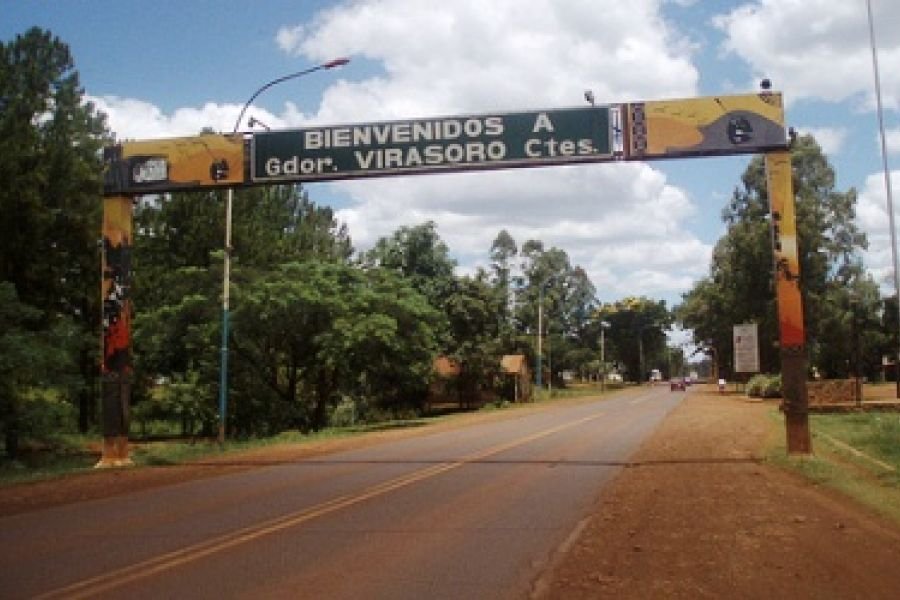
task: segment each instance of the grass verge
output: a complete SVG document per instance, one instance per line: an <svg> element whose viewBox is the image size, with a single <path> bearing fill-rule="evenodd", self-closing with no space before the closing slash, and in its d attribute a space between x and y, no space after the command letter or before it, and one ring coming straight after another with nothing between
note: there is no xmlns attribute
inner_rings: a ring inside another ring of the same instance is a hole
<svg viewBox="0 0 900 600"><path fill-rule="evenodd" d="M799 474L816 483L841 492L900 524L900 413L843 413L843 414L810 415L810 427L813 440L813 455L808 457L787 456L784 435L773 435L768 454L769 462ZM771 412L773 425L782 426L783 417L775 410Z"/></svg>

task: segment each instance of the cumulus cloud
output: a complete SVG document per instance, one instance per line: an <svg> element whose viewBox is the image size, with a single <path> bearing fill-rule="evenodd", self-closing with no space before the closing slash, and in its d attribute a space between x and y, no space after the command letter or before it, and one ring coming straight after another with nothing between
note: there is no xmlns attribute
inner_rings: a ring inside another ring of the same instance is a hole
<svg viewBox="0 0 900 600"><path fill-rule="evenodd" d="M873 79L868 25L865 3L842 0L758 0L746 3L714 18L713 23L725 33L724 49L746 61L752 69L755 81L763 77L770 77L777 88L784 90L789 100L813 98L836 102L856 97L863 99L867 107L874 106ZM897 108L900 97L900 29L896 25L900 19L900 2L873 2L873 8L885 105Z"/></svg>
<svg viewBox="0 0 900 600"><path fill-rule="evenodd" d="M591 88L598 103L696 95L699 75L692 61L695 46L662 17L662 0L604 1L507 0L481 1L359 0L337 4L300 23L284 23L272 42L285 52L315 63L339 56L353 56L368 74L338 79L324 90L319 106L306 115L290 102L276 112L253 106L250 112L273 129L292 127L472 113L499 112L584 105L583 90ZM531 238L566 250L574 262L586 268L604 300L631 294L675 297L706 271L711 248L682 226L695 212L694 200L683 190L668 183L663 173L645 164L612 164L337 182L324 189L348 199L337 215L348 224L356 247L362 250L400 226L434 220L465 273L486 262L491 241L501 229L507 229L520 244ZM93 98L120 139L194 135L203 128L230 132L241 106L211 103L166 114L147 102L110 96Z"/></svg>
<svg viewBox="0 0 900 600"><path fill-rule="evenodd" d="M112 96L87 96L86 99L107 116L107 124L118 140L133 139L153 139L197 135L201 130L208 129L218 132L231 132L243 106L237 104L209 102L200 107L182 107L167 115L153 104L137 99ZM245 114L252 115L273 129L301 126L309 121L310 117L301 113L293 103L288 102L281 113L277 115L258 106L251 106ZM241 128L246 129L246 120Z"/></svg>
<svg viewBox="0 0 900 600"><path fill-rule="evenodd" d="M839 153L849 133L846 128L834 127L804 127L802 126L797 129L803 134L809 134L813 136L822 149L824 153L832 157Z"/></svg>
<svg viewBox="0 0 900 600"><path fill-rule="evenodd" d="M887 196L883 173L873 173L866 178L865 184L858 197L857 218L859 226L867 234L869 245L864 257L867 267L885 294L893 295L893 273L889 221L886 200ZM900 171L894 171L890 173L892 191L895 223L900 223L900 214L897 195L900 190Z"/></svg>
<svg viewBox="0 0 900 600"><path fill-rule="evenodd" d="M888 152L892 154L900 153L900 129L887 129L885 132L885 141ZM876 137L876 142L880 145L880 138Z"/></svg>
<svg viewBox="0 0 900 600"><path fill-rule="evenodd" d="M692 62L693 45L662 18L660 1L615 2L534 0L529 2L464 0L455 2L361 1L336 6L301 24L287 24L278 31L275 42L285 51L316 62L343 55L363 57L379 68L370 77L338 83L327 89L313 122L334 123L582 105L584 89L591 89L598 103L628 100L696 95L698 73ZM349 224L356 246L364 248L401 225L433 220L466 271L485 261L491 241L501 229L507 229L519 243L535 238L567 250L573 261L585 267L603 297L613 298L625 293L668 294L686 289L708 264L710 248L682 229L681 223L694 212L694 204L684 191L667 184L662 173L643 164L570 167L343 182L334 185L353 200L337 216Z"/></svg>

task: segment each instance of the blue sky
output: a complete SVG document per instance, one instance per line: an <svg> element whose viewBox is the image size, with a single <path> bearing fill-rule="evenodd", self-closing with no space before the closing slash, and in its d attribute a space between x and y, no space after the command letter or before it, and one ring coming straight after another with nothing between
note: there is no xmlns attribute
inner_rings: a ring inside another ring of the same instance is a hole
<svg viewBox="0 0 900 600"><path fill-rule="evenodd" d="M49 29L70 45L87 95L108 114L110 124L120 139L190 135L205 127L230 131L242 104L264 82L341 55L351 57L350 65L273 87L258 99L248 113L276 128L583 105L582 91L591 88L601 103L755 91L763 75L786 95L788 124L816 135L837 171L839 191L854 186L859 192L859 223L869 235L871 249L864 258L874 277L889 291L890 256L864 0L517 0L481 0L231 1L121 1L0 2L0 38L7 41L33 25ZM490 242L505 227L520 245L531 237L562 248L591 275L601 301L642 294L675 304L692 283L707 273L711 247L724 230L719 216L747 163L746 156L643 164L578 166L517 171L310 184L310 197L338 209L360 251L401 226L434 220L465 273L486 262ZM873 0L892 167L900 150L900 2Z"/></svg>

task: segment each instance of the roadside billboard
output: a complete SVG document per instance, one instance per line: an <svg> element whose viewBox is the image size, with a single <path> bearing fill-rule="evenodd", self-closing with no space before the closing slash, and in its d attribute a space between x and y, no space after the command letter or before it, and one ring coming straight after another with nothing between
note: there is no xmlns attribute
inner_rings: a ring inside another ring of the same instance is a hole
<svg viewBox="0 0 900 600"><path fill-rule="evenodd" d="M734 358L735 372L744 373L759 373L758 325L754 323L746 324L734 325L733 330Z"/></svg>

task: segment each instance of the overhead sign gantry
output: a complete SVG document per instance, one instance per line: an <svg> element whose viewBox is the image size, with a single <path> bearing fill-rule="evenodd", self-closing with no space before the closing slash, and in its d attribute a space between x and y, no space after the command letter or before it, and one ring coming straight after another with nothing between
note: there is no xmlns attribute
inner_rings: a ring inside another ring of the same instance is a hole
<svg viewBox="0 0 900 600"><path fill-rule="evenodd" d="M110 465L127 459L127 410L130 399L130 296L131 197L139 194L360 178L625 161L634 161L765 153L774 236L775 271L780 327L784 405L789 452L810 452L806 386L806 357L790 159L781 93L763 91L756 94L728 95L672 100L634 102L585 107L428 118L233 134L204 134L186 138L124 142L106 149L103 274L104 323L104 458Z"/></svg>
<svg viewBox="0 0 900 600"><path fill-rule="evenodd" d="M759 153L787 147L780 93L757 94L629 103L587 107L430 118L258 132L232 135L209 134L177 139L125 142L108 149L105 194L136 194L197 189L358 178L619 161Z"/></svg>

